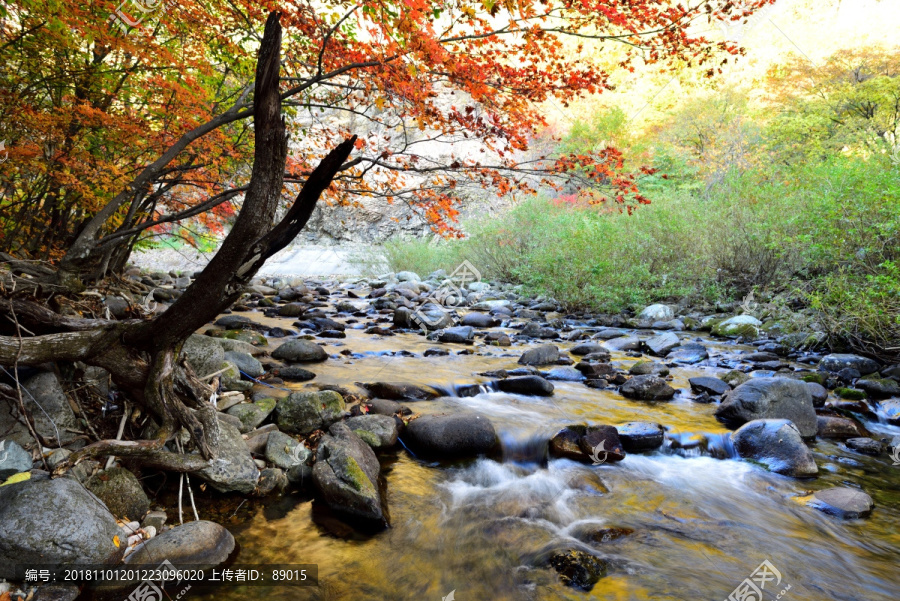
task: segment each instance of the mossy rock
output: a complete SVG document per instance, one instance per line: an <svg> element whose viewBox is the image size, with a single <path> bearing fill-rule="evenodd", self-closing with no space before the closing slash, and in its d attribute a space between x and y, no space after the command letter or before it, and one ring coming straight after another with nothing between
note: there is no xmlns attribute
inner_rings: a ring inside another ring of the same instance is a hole
<svg viewBox="0 0 900 601"><path fill-rule="evenodd" d="M367 444L374 449L381 447L381 442L378 436L372 432L360 429L356 429L352 431L363 440Z"/></svg>
<svg viewBox="0 0 900 601"><path fill-rule="evenodd" d="M377 496L377 491L367 475L366 475L357 461L353 457L345 456L341 462L343 480L351 486L356 491L366 496Z"/></svg>
<svg viewBox="0 0 900 601"><path fill-rule="evenodd" d="M260 333L250 330L245 329L243 330L231 330L225 331L224 337L230 339L238 340L246 342L256 346L267 346L268 344L267 339Z"/></svg>
<svg viewBox="0 0 900 601"><path fill-rule="evenodd" d="M835 394L840 398L846 400L862 400L866 399L866 394L864 391L852 388L845 387L841 387L834 390Z"/></svg>
<svg viewBox="0 0 900 601"><path fill-rule="evenodd" d="M825 385L827 378L825 374L818 372L808 372L810 373L805 373L799 378L805 382L811 382L816 383L821 385Z"/></svg>
<svg viewBox="0 0 900 601"><path fill-rule="evenodd" d="M256 304L260 307L274 307L275 305L274 301L267 297L263 297L265 298L259 299Z"/></svg>
<svg viewBox="0 0 900 601"><path fill-rule="evenodd" d="M689 317L685 317L681 319L684 324L686 330L695 331L702 329L701 323L699 320Z"/></svg>
<svg viewBox="0 0 900 601"><path fill-rule="evenodd" d="M115 467L95 474L85 482L85 487L99 498L116 517L134 520L139 520L150 510L150 501L136 476L126 469Z"/></svg>
<svg viewBox="0 0 900 601"><path fill-rule="evenodd" d="M723 375L719 376L719 378L734 388L746 382L750 379L749 375L738 370L733 370Z"/></svg>

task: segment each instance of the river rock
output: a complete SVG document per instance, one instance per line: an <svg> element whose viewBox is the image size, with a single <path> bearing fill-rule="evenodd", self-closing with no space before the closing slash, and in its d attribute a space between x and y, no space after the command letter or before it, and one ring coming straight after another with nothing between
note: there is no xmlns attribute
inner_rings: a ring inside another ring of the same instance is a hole
<svg viewBox="0 0 900 601"><path fill-rule="evenodd" d="M574 368L583 374L585 378L592 379L603 378L615 375L617 372L614 366L609 363L596 363L583 361L577 364L576 364Z"/></svg>
<svg viewBox="0 0 900 601"><path fill-rule="evenodd" d="M657 321L669 321L675 318L674 311L670 306L663 304L653 304L643 309L638 316L637 319L644 321L656 322Z"/></svg>
<svg viewBox="0 0 900 601"><path fill-rule="evenodd" d="M629 351L635 351L641 349L641 340L636 336L627 336L623 337L619 337L607 340L601 344L606 350L622 352Z"/></svg>
<svg viewBox="0 0 900 601"><path fill-rule="evenodd" d="M555 364L559 359L559 351L557 347L553 345L542 345L528 350L519 358L518 363L522 365L542 365Z"/></svg>
<svg viewBox="0 0 900 601"><path fill-rule="evenodd" d="M820 384L816 382L806 382L806 385L811 395L813 401L813 405L815 408L819 408L823 407L828 397L828 390L826 389Z"/></svg>
<svg viewBox="0 0 900 601"><path fill-rule="evenodd" d="M750 380L726 394L720 406L716 409L715 416L729 427L737 427L749 421L763 419L789 419L798 429L803 438L814 438L817 431L816 416L810 393L804 382L785 378L760 378Z"/></svg>
<svg viewBox="0 0 900 601"><path fill-rule="evenodd" d="M150 501L136 476L129 470L119 467L114 467L98 473L89 478L84 485L87 489L98 497L116 517L132 520L140 520L150 510Z"/></svg>
<svg viewBox="0 0 900 601"><path fill-rule="evenodd" d="M77 435L69 431L70 429L81 430L80 425L66 398L65 392L54 372L41 372L21 382L24 389L23 400L27 409L32 417L37 431L43 436L49 438L59 437L64 445L74 440ZM33 445L34 440L25 424L17 419L18 409L4 402L0 412L0 436L21 446Z"/></svg>
<svg viewBox="0 0 900 601"><path fill-rule="evenodd" d="M560 580L563 584L585 592L591 591L597 582L606 575L609 563L605 560L580 550L569 550L565 552L558 553L550 557L549 563L559 575Z"/></svg>
<svg viewBox="0 0 900 601"><path fill-rule="evenodd" d="M454 319L450 311L446 308L435 303L430 302L424 304L409 315L409 325L405 327L418 328L424 328L428 330L440 330L454 325Z"/></svg>
<svg viewBox="0 0 900 601"><path fill-rule="evenodd" d="M616 427L620 441L626 452L638 452L652 450L661 447L665 439L665 430L661 424L646 422L630 422Z"/></svg>
<svg viewBox="0 0 900 601"><path fill-rule="evenodd" d="M205 376L221 369L225 361L225 352L222 346L209 336L194 334L187 339L182 349L182 354L193 369L197 376Z"/></svg>
<svg viewBox="0 0 900 601"><path fill-rule="evenodd" d="M661 363L653 361L637 361L629 370L629 375L653 375L662 377L667 376L670 372L669 368L665 365Z"/></svg>
<svg viewBox="0 0 900 601"><path fill-rule="evenodd" d="M379 450L392 448L397 444L399 433L397 420L390 416L372 414L352 417L343 422L356 434L373 449Z"/></svg>
<svg viewBox="0 0 900 601"><path fill-rule="evenodd" d="M677 335L670 333L666 333L647 339L644 343L651 354L658 356L666 356L676 347L680 345L680 340Z"/></svg>
<svg viewBox="0 0 900 601"><path fill-rule="evenodd" d="M11 476L15 474L28 471L32 469L32 458L31 453L27 452L18 444L12 440L2 440L0 443L0 483Z"/></svg>
<svg viewBox="0 0 900 601"><path fill-rule="evenodd" d="M210 521L201 520L188 522L165 531L146 541L143 546L126 558L126 564L133 566L157 566L164 560L171 562L176 568L184 566L210 569L224 562L235 549L235 540L229 531L222 526Z"/></svg>
<svg viewBox="0 0 900 601"><path fill-rule="evenodd" d="M871 513L875 503L868 494L856 489L844 487L834 487L815 492L810 505L826 513L845 519L858 519L868 517Z"/></svg>
<svg viewBox="0 0 900 601"><path fill-rule="evenodd" d="M876 399L882 399L896 396L900 396L900 385L895 380L888 378L879 378L871 376L867 376L856 380L855 388L865 391L869 397Z"/></svg>
<svg viewBox="0 0 900 601"><path fill-rule="evenodd" d="M707 377L697 377L689 379L689 383L693 391L698 392L703 392L715 396L721 396L728 392L732 389L730 385L719 378Z"/></svg>
<svg viewBox="0 0 900 601"><path fill-rule="evenodd" d="M440 397L440 395L436 390L430 387L417 385L408 383L386 382L376 382L372 383L359 383L358 385L366 389L372 397L390 400L404 400L408 401L429 400Z"/></svg>
<svg viewBox="0 0 900 601"><path fill-rule="evenodd" d="M620 461L625 458L625 450L618 435L617 429L609 425L601 425L589 426L583 424L564 427L553 436L549 443L549 452L551 456L570 459L586 463L597 464Z"/></svg>
<svg viewBox="0 0 900 601"><path fill-rule="evenodd" d="M272 352L272 358L294 363L325 361L328 357L326 351L319 345L311 341L303 339L293 339L284 343Z"/></svg>
<svg viewBox="0 0 900 601"><path fill-rule="evenodd" d="M371 448L345 424L338 423L320 440L312 473L313 482L327 504L333 509L361 518L383 522L385 518L378 483L380 467L378 460Z"/></svg>
<svg viewBox="0 0 900 601"><path fill-rule="evenodd" d="M256 428L266 420L276 407L276 400L272 398L264 398L252 403L241 403L230 407L227 411L228 414L238 418L242 424L239 428L241 433L247 433Z"/></svg>
<svg viewBox="0 0 900 601"><path fill-rule="evenodd" d="M265 372L261 363L251 355L247 353L235 351L225 351L225 359L236 365L241 372L253 378L260 378Z"/></svg>
<svg viewBox="0 0 900 601"><path fill-rule="evenodd" d="M764 465L771 471L785 475L800 478L815 476L819 472L812 454L803 441L800 432L793 423L785 419L757 419L743 425L731 436L735 449L741 458L753 460Z"/></svg>
<svg viewBox="0 0 900 601"><path fill-rule="evenodd" d="M854 420L848 418L832 416L820 416L817 416L817 437L828 439L845 440L851 438L857 438L869 434L866 430Z"/></svg>
<svg viewBox="0 0 900 601"><path fill-rule="evenodd" d="M125 549L123 535L114 518L100 500L76 481L69 478L33 479L0 487L0 578L14 579L17 564L29 567L40 564L74 565L83 564L116 564L121 558Z"/></svg>
<svg viewBox="0 0 900 601"><path fill-rule="evenodd" d="M410 421L401 437L404 443L417 454L442 459L453 459L473 457L491 452L497 445L497 434L491 422L485 417L476 413L457 413L450 415L425 415Z"/></svg>
<svg viewBox="0 0 900 601"><path fill-rule="evenodd" d="M701 362L709 358L708 352L705 346L699 343L693 342L685 343L676 348L666 356L667 361L680 364L691 365Z"/></svg>
<svg viewBox="0 0 900 601"><path fill-rule="evenodd" d="M829 354L822 358L819 364L820 369L834 373L837 373L844 369L848 368L857 370L862 375L866 375L874 373L878 371L880 367L879 363L869 358L851 354Z"/></svg>
<svg viewBox="0 0 900 601"><path fill-rule="evenodd" d="M515 394L539 396L549 396L553 394L554 388L554 384L539 376L524 376L505 379L496 381L496 385L500 391Z"/></svg>
<svg viewBox="0 0 900 601"><path fill-rule="evenodd" d="M740 336L750 339L758 338L762 324L760 320L750 315L739 315L718 323L712 329L712 333L719 336L728 337L735 337Z"/></svg>
<svg viewBox="0 0 900 601"><path fill-rule="evenodd" d="M463 326L468 326L480 328L485 328L494 327L500 325L501 321L493 316L483 313L474 312L466 314L462 319L460 324Z"/></svg>
<svg viewBox="0 0 900 601"><path fill-rule="evenodd" d="M296 433L307 435L319 429L324 430L343 417L346 407L343 397L339 393L332 391L295 392L277 401L277 423L280 429L286 432Z"/></svg>
<svg viewBox="0 0 900 601"><path fill-rule="evenodd" d="M600 344L594 343L583 343L575 346L569 351L572 355L583 356L595 353L604 353L609 354L606 348Z"/></svg>
<svg viewBox="0 0 900 601"><path fill-rule="evenodd" d="M277 467L285 470L289 470L296 465L307 463L311 456L311 452L305 444L279 431L274 431L269 433L265 448L265 456L268 461Z"/></svg>
<svg viewBox="0 0 900 601"><path fill-rule="evenodd" d="M585 379L584 373L569 366L562 366L551 369L543 374L547 380L558 381L562 381L579 382Z"/></svg>
<svg viewBox="0 0 900 601"><path fill-rule="evenodd" d="M874 456L880 455L883 451L883 447L882 443L867 437L860 437L856 438L850 438L845 441L846 446L852 450L861 453Z"/></svg>
<svg viewBox="0 0 900 601"><path fill-rule="evenodd" d="M249 494L253 492L258 481L259 471L239 430L234 426L221 418L222 414L218 414L219 420L219 443L218 456L210 461L210 465L197 473L200 477L210 483L212 487L221 492L239 492L245 494Z"/></svg>
<svg viewBox="0 0 900 601"><path fill-rule="evenodd" d="M458 326L448 328L442 331L438 335L438 341L446 343L471 343L474 339L474 329L470 326Z"/></svg>
<svg viewBox="0 0 900 601"><path fill-rule="evenodd" d="M628 334L623 330L615 328L602 328L595 333L592 337L594 339L607 340L625 336Z"/></svg>
<svg viewBox="0 0 900 601"><path fill-rule="evenodd" d="M287 366L281 367L274 371L274 374L286 381L307 381L315 378L316 374L308 370L302 368L296 365L291 365Z"/></svg>
<svg viewBox="0 0 900 601"><path fill-rule="evenodd" d="M674 396L676 391L671 387L661 378L651 375L639 375L631 378L621 386L619 392L627 398L631 399L649 401L665 401L669 400Z"/></svg>

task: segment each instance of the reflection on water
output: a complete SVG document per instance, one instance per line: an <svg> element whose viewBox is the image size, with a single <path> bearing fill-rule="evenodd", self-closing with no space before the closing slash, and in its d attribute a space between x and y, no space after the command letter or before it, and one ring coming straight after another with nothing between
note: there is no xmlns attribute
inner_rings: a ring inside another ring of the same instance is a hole
<svg viewBox="0 0 900 601"><path fill-rule="evenodd" d="M775 475L744 461L714 459L708 455L729 456L724 428L713 418L714 407L677 397L672 403L651 404L629 401L610 391L594 390L577 383L556 382L552 399L488 392L465 398L449 397L409 405L417 413L473 409L491 418L505 447L501 460L486 459L444 467L420 462L402 451L382 457L392 528L371 536L335 530L327 512L308 499L293 496L279 502L277 511L261 509L233 531L241 546L240 563L316 563L319 567L319 588L220 589L208 599L244 599L248 594L286 600L440 600L452 590L458 600L602 599L643 600L723 600L764 560L769 560L792 587L784 599L878 601L896 599L900 574L900 470L886 458L857 455L832 442L819 441L813 449L822 474L817 480L795 480ZM475 355L457 355L462 345L437 345L411 333L381 339L348 329L348 338L326 345L333 359L315 367L317 384L343 384L381 380L431 384L451 391L455 385L488 382L478 372L514 368L522 348L474 347ZM615 465L587 466L564 460L546 460L546 437L561 426L580 421L615 424L631 421L657 421L683 441L702 434L708 446L687 451L668 447L649 455L631 455ZM796 501L811 490L846 484L863 487L875 500L876 510L868 520L842 523ZM610 561L609 575L587 594L563 586L543 562L553 551L584 548ZM708 368L676 369L674 387L687 388L687 377L716 373ZM448 357L421 357L433 345L453 349ZM407 349L419 357L385 356L382 350ZM358 354L354 359L336 354L346 348ZM900 429L881 426L887 435L900 434ZM635 360L620 355L613 358L627 365ZM607 528L618 536L603 540Z"/></svg>

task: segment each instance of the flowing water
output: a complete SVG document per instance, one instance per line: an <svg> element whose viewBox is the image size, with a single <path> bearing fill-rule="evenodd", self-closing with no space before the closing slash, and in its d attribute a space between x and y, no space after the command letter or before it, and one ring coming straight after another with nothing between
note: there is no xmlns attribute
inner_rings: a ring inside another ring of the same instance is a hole
<svg viewBox="0 0 900 601"><path fill-rule="evenodd" d="M403 449L380 457L392 527L373 535L348 528L308 496L288 496L268 502L249 501L238 524L228 524L241 547L237 563L318 564L319 587L221 588L207 598L243 600L249 595L286 600L441 600L452 592L459 601L554 599L667 600L723 600L766 559L780 572L783 581L768 599L790 585L782 600L896 600L900 591L900 466L892 466L890 456L870 457L851 452L837 443L819 440L813 448L821 475L815 480L791 480L739 459L714 459L705 448L718 448L727 457L726 430L712 417L716 405L695 403L680 395L668 403L630 402L611 390L595 390L574 382L556 382L553 398L528 397L490 391L464 398L449 396L433 401L404 403L420 414L464 409L478 411L491 419L503 443L502 457L445 465L419 460ZM531 344L504 348L432 343L415 333L379 338L348 327L346 339L326 341L331 360L313 366L317 384L349 385L380 380L426 384L452 391L456 385L489 381L477 372L515 367L518 356ZM671 438L709 443L676 450L669 445L648 455L629 454L623 462L594 466L545 458L546 440L560 427L574 423L619 424L631 421L652 421L665 425ZM610 561L610 570L589 593L566 587L544 561L554 550L585 549ZM873 497L877 508L866 520L840 521L803 504L805 496L824 487L844 485L859 486ZM688 377L721 373L718 368L674 368L674 387L688 389ZM598 543L589 536L605 528L625 529L620 537ZM900 428L867 423L878 436L896 437ZM452 350L449 356L422 357L424 350L437 345ZM737 347L706 340L712 357ZM266 319L253 312L254 321L289 327L290 319ZM613 358L626 367L636 360L615 353ZM414 357L387 354L401 349L415 353ZM355 352L349 358L337 354L346 348ZM454 354L469 347L474 354Z"/></svg>

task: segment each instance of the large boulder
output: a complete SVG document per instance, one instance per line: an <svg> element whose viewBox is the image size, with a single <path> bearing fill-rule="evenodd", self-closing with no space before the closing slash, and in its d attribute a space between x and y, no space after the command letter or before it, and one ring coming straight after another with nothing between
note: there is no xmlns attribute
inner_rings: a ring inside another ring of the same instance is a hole
<svg viewBox="0 0 900 601"><path fill-rule="evenodd" d="M573 355L578 356L583 356L595 353L608 353L607 349L600 344L596 343L581 343L571 348L569 352Z"/></svg>
<svg viewBox="0 0 900 601"><path fill-rule="evenodd" d="M397 422L392 416L370 414L352 417L344 422L348 427L373 449L386 449L394 447L398 442L399 430Z"/></svg>
<svg viewBox="0 0 900 601"><path fill-rule="evenodd" d="M811 394L804 382L785 378L756 378L746 382L725 395L721 404L716 410L715 416L729 427L737 427L750 421L762 419L789 419L797 428L803 438L814 438L817 431L816 415Z"/></svg>
<svg viewBox="0 0 900 601"><path fill-rule="evenodd" d="M799 431L793 423L785 419L757 419L745 424L731 436L736 451L741 458L748 459L764 465L771 471L785 475L800 478L817 476L818 470L811 452L804 442Z"/></svg>
<svg viewBox="0 0 900 601"><path fill-rule="evenodd" d="M231 554L235 547L235 540L229 531L222 526L213 522L200 520L189 522L170 529L147 541L136 551L126 558L126 563L133 566L157 566L164 560L171 562L176 568L186 566L199 569L210 569L224 562Z"/></svg>
<svg viewBox="0 0 900 601"><path fill-rule="evenodd" d="M220 417L219 413L219 441L218 454L215 459L210 460L210 465L198 472L199 476L220 492L237 492L248 494L253 492L257 484L259 476L259 471L243 438L237 428Z"/></svg>
<svg viewBox="0 0 900 601"><path fill-rule="evenodd" d="M439 459L453 459L471 457L488 453L495 449L497 444L497 434L491 422L484 416L473 413L459 413L451 415L426 415L410 421L402 437L405 444L418 454Z"/></svg>
<svg viewBox="0 0 900 601"><path fill-rule="evenodd" d="M295 392L277 401L277 423L280 429L286 432L296 433L307 435L317 430L324 430L343 417L346 407L343 397L339 393L332 391L317 391L315 392Z"/></svg>
<svg viewBox="0 0 900 601"><path fill-rule="evenodd" d="M862 375L866 375L877 372L880 368L879 363L869 358L851 354L829 354L822 358L819 364L820 369L834 373L836 373L848 368L857 370Z"/></svg>
<svg viewBox="0 0 900 601"><path fill-rule="evenodd" d="M728 337L736 337L741 336L745 338L755 339L759 335L762 322L758 319L750 315L739 315L723 321L713 326L712 333L719 336Z"/></svg>
<svg viewBox="0 0 900 601"><path fill-rule="evenodd" d="M140 482L134 474L125 468L113 467L91 476L84 484L86 488L100 499L115 516L132 520L140 520L150 510L150 501L143 489Z"/></svg>
<svg viewBox="0 0 900 601"><path fill-rule="evenodd" d="M589 426L582 424L564 427L553 436L549 443L549 454L554 457L566 458L586 463L599 464L620 461L625 458L625 451L621 442L616 428L608 425Z"/></svg>
<svg viewBox="0 0 900 601"><path fill-rule="evenodd" d="M87 564L97 565L118 563L125 550L124 537L113 516L98 498L72 478L32 479L0 487L0 578L14 579L17 566L30 567L41 564L71 566Z"/></svg>
<svg viewBox="0 0 900 601"><path fill-rule="evenodd" d="M327 504L335 510L366 519L381 521L385 519L378 481L380 466L372 449L344 423L333 424L329 432L319 442L316 459L312 472L313 482Z"/></svg>
<svg viewBox="0 0 900 601"><path fill-rule="evenodd" d="M515 394L539 396L552 396L554 389L554 385L550 382L542 377L538 376L524 376L499 380L495 383L500 391Z"/></svg>
<svg viewBox="0 0 900 601"><path fill-rule="evenodd" d="M23 381L22 385L24 390L23 401L34 422L35 427L39 434L48 438L61 438L61 443L66 445L78 436L70 430L82 430L57 377L53 372L41 372ZM34 444L34 440L24 422L18 419L18 409L4 403L0 411L0 436L23 446Z"/></svg>
<svg viewBox="0 0 900 601"><path fill-rule="evenodd" d="M326 351L319 345L311 341L303 339L293 339L284 343L272 352L272 357L276 359L292 363L313 362L318 362L325 361L328 357Z"/></svg>
<svg viewBox="0 0 900 601"><path fill-rule="evenodd" d="M559 359L559 352L557 347L553 345L542 345L528 350L519 358L518 363L522 365L542 365L555 364Z"/></svg>
<svg viewBox="0 0 900 601"><path fill-rule="evenodd" d="M220 344L214 339L208 336L194 334L189 337L183 346L182 355L192 367L196 375L202 377L220 370L225 362L225 352Z"/></svg>
<svg viewBox="0 0 900 601"><path fill-rule="evenodd" d="M619 392L627 398L631 399L649 401L665 401L669 400L674 396L676 391L671 387L667 383L664 379L651 375L639 375L631 378L621 386Z"/></svg>
<svg viewBox="0 0 900 601"><path fill-rule="evenodd" d="M643 309L638 316L638 320L653 322L674 320L674 311L670 306L663 304L653 304Z"/></svg>

